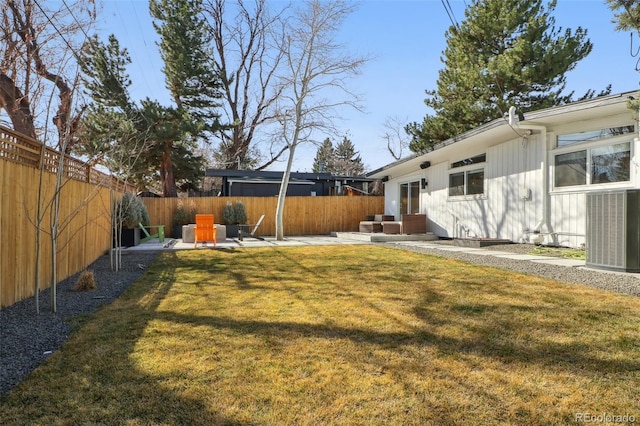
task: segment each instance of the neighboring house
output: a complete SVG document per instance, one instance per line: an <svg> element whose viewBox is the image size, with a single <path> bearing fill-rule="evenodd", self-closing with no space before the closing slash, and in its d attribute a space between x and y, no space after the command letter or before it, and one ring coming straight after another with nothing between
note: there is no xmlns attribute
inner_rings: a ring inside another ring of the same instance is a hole
<svg viewBox="0 0 640 426"><path fill-rule="evenodd" d="M401 213L427 213L428 230L442 237L457 238L497 238L520 242L531 242L576 247L586 244L587 228L587 195L606 191L640 188L640 159L637 114L627 107L628 98L636 96L636 92L627 92L526 113L525 117L511 109L508 117L498 119L436 145L432 150L395 162L368 174L370 178L382 179L385 183L385 214L393 214L399 220Z"/></svg>
<svg viewBox="0 0 640 426"><path fill-rule="evenodd" d="M292 172L287 190L287 196L307 196L352 195L369 195L373 185L374 179L366 177L358 177L336 176L326 173L306 173ZM206 169L205 177L218 177L222 179L220 196L278 196L284 171L260 171L238 170Z"/></svg>

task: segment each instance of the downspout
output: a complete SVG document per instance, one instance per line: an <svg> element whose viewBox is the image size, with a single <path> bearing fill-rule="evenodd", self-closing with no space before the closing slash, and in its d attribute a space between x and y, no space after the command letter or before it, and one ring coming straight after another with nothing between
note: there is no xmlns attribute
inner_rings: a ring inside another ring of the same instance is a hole
<svg viewBox="0 0 640 426"><path fill-rule="evenodd" d="M550 221L549 206L549 190L548 155L547 126L536 124L527 124L521 123L517 120L515 115L516 108L512 105L509 109L508 124L515 129L532 130L539 131L542 137L544 148L542 161L543 177L543 185L542 189L543 193L543 217L536 225L533 231L535 233L540 233L543 227L546 227L550 235L552 234L549 222ZM537 242L543 242L540 238Z"/></svg>

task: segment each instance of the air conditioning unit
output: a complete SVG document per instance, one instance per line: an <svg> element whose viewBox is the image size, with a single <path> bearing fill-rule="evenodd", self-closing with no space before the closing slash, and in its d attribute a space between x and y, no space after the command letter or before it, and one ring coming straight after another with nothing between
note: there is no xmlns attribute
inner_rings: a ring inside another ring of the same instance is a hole
<svg viewBox="0 0 640 426"><path fill-rule="evenodd" d="M587 226L586 233L586 266L594 268L616 270L630 272L640 272L640 190L632 190L611 191L587 194L586 199Z"/></svg>

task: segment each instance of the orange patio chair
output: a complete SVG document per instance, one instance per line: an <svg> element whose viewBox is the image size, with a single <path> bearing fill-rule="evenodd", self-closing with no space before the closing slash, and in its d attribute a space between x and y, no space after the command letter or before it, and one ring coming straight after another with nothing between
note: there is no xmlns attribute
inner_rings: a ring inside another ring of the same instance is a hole
<svg viewBox="0 0 640 426"><path fill-rule="evenodd" d="M198 242L202 242L213 241L215 249L216 245L216 229L214 225L214 214L196 214L195 241L194 248L197 247Z"/></svg>

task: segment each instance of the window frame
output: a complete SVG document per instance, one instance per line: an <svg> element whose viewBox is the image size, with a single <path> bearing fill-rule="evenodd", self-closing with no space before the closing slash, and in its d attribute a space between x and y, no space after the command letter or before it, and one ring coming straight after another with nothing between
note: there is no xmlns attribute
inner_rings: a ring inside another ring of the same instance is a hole
<svg viewBox="0 0 640 426"><path fill-rule="evenodd" d="M555 142L556 148L550 151L550 156L549 163L551 167L551 191L556 193L561 192L569 192L582 191L600 188L605 188L628 187L632 182L631 167L634 154L634 141L636 137L636 133L626 133L614 136L589 142L582 142L558 147L558 138L563 135L556 135ZM605 147L612 147L623 144L628 144L629 160L629 179L624 181L604 182L594 183L593 171L594 165L593 159L595 156L593 152ZM585 182L573 185L557 186L556 161L558 156L574 153L579 153L583 151L586 153L585 164Z"/></svg>
<svg viewBox="0 0 640 426"><path fill-rule="evenodd" d="M405 214L409 214L420 213L420 208L421 204L420 200L421 196L420 185L420 179L412 180L399 183L399 198L400 202L399 205L400 215ZM403 187L406 187L406 195L407 203L404 202ZM412 193L412 189L416 189L416 194ZM416 201L416 206L412 205L414 204L412 200Z"/></svg>
<svg viewBox="0 0 640 426"><path fill-rule="evenodd" d="M487 164L486 159L486 153L484 153L467 159L453 162L451 162L448 175L447 196L449 200L460 200L471 199L486 198L487 185L486 184L486 168ZM473 187L470 183L469 175L477 174L478 173L482 173L482 192L469 192ZM457 184L454 188L458 188L462 187L462 193L451 194L454 187L452 184L452 178L455 176L463 176L463 181L462 186ZM482 162L473 161L481 158L485 160ZM467 165L460 165L466 162L467 162Z"/></svg>

